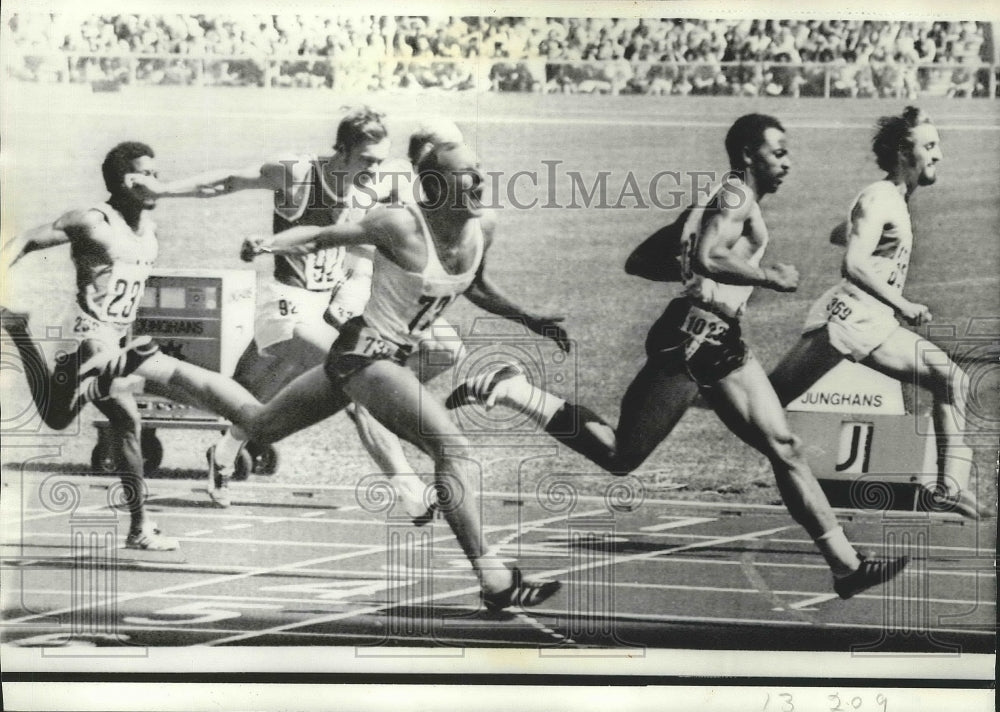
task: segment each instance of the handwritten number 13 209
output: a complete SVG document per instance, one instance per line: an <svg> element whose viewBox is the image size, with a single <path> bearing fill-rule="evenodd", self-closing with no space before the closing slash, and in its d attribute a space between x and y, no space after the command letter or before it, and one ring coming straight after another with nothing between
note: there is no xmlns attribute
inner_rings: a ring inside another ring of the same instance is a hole
<svg viewBox="0 0 1000 712"><path fill-rule="evenodd" d="M831 694L826 696L829 703L829 712L851 712L855 710L861 711L865 709L863 697L856 696L845 702L838 694ZM775 707L771 707L772 698L769 692L761 712L796 712L793 696L789 693L779 693L775 702ZM887 698L881 692L874 697L879 712L887 712Z"/></svg>

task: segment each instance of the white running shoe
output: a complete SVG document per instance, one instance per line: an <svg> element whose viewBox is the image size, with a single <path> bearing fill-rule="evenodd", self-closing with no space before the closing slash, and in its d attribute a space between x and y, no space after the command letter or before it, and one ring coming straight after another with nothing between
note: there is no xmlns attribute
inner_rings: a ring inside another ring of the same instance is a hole
<svg viewBox="0 0 1000 712"><path fill-rule="evenodd" d="M173 551L179 549L179 544L177 540L161 534L152 523L147 523L143 530L131 533L127 536L125 544L126 549L153 551Z"/></svg>
<svg viewBox="0 0 1000 712"><path fill-rule="evenodd" d="M211 445L206 452L206 457L208 469L208 484L207 491L214 506L220 508L229 508L231 504L229 493L230 468L219 464L215 457L215 445Z"/></svg>

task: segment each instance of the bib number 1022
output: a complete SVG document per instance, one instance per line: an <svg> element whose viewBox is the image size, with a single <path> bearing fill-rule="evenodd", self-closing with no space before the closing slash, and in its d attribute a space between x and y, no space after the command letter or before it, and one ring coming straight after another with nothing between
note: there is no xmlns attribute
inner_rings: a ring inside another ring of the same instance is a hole
<svg viewBox="0 0 1000 712"><path fill-rule="evenodd" d="M689 334L697 338L718 343L722 336L728 331L728 327L724 323L706 318L693 313L688 315L682 329Z"/></svg>

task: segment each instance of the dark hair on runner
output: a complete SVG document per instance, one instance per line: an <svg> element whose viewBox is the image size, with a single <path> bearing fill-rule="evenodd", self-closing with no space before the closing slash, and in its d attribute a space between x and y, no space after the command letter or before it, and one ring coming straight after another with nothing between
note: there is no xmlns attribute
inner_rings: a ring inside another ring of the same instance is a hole
<svg viewBox="0 0 1000 712"><path fill-rule="evenodd" d="M407 152L407 156L410 162L415 165L437 144L461 140L461 133L457 126L447 120L440 119L426 121L414 131L410 138Z"/></svg>
<svg viewBox="0 0 1000 712"><path fill-rule="evenodd" d="M102 164L102 173L105 185L109 192L114 193L122 189L123 179L126 174L133 172L133 161L146 155L152 159L155 155L151 147L144 143L130 141L120 143L111 149L107 154Z"/></svg>
<svg viewBox="0 0 1000 712"><path fill-rule="evenodd" d="M907 106L900 115L880 117L877 122L877 130L872 142L872 149L875 154L879 168L888 172L892 172L897 168L899 152L908 153L913 150L914 144L911 135L911 130L920 124L931 123L930 117L918 107L912 106Z"/></svg>
<svg viewBox="0 0 1000 712"><path fill-rule="evenodd" d="M762 145L765 131L770 127L782 131L786 130L774 116L754 113L742 116L735 121L727 133L725 140L725 146L731 168L735 170L743 169L743 152L745 148L754 151Z"/></svg>
<svg viewBox="0 0 1000 712"><path fill-rule="evenodd" d="M424 203L436 207L442 206L447 194L443 174L449 167L446 155L458 149L462 144L450 142L435 145L419 159L416 166L418 179L424 198Z"/></svg>
<svg viewBox="0 0 1000 712"><path fill-rule="evenodd" d="M388 136L388 132L384 124L385 115L367 106L362 106L350 111L339 123L336 135L334 148L338 151L347 151L364 142L380 142Z"/></svg>
<svg viewBox="0 0 1000 712"><path fill-rule="evenodd" d="M446 169L451 169L450 162L445 159L446 155L460 148L462 144L450 142L435 145L418 160L417 167L418 178L430 173L441 173Z"/></svg>

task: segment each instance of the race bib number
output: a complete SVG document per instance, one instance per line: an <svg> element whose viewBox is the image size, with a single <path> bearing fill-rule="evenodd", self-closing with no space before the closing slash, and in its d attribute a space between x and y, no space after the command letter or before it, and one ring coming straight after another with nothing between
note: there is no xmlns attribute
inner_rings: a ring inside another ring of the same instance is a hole
<svg viewBox="0 0 1000 712"><path fill-rule="evenodd" d="M830 319L838 318L843 321L849 318L852 312L852 309L840 296L836 296L831 299L827 306L827 312Z"/></svg>
<svg viewBox="0 0 1000 712"><path fill-rule="evenodd" d="M116 263L108 279L106 291L101 307L97 312L100 320L118 324L129 324L135 320L137 307L141 300L149 273L148 266L133 264L126 264Z"/></svg>
<svg viewBox="0 0 1000 712"><path fill-rule="evenodd" d="M423 295L419 299L420 306L417 312L411 320L408 326L410 334L418 334L428 329L433 322L437 319L447 306L458 297L454 294L438 296Z"/></svg>
<svg viewBox="0 0 1000 712"><path fill-rule="evenodd" d="M716 314L692 305L681 326L682 331L690 335L696 342L707 342L721 346L721 339L729 330L729 324Z"/></svg>
<svg viewBox="0 0 1000 712"><path fill-rule="evenodd" d="M894 267L887 279L887 284L892 287L901 292L905 283L907 270L908 270L910 249L901 245L896 254Z"/></svg>
<svg viewBox="0 0 1000 712"><path fill-rule="evenodd" d="M343 264L345 252L345 248L341 246L326 249L306 255L305 266L306 288L313 291L324 291L332 289L344 280Z"/></svg>
<svg viewBox="0 0 1000 712"><path fill-rule="evenodd" d="M377 331L367 326L360 326L356 328L345 328L341 333L341 337L337 342L335 347L338 353L342 355L362 356L368 358L390 358L398 351L398 347L382 338Z"/></svg>

